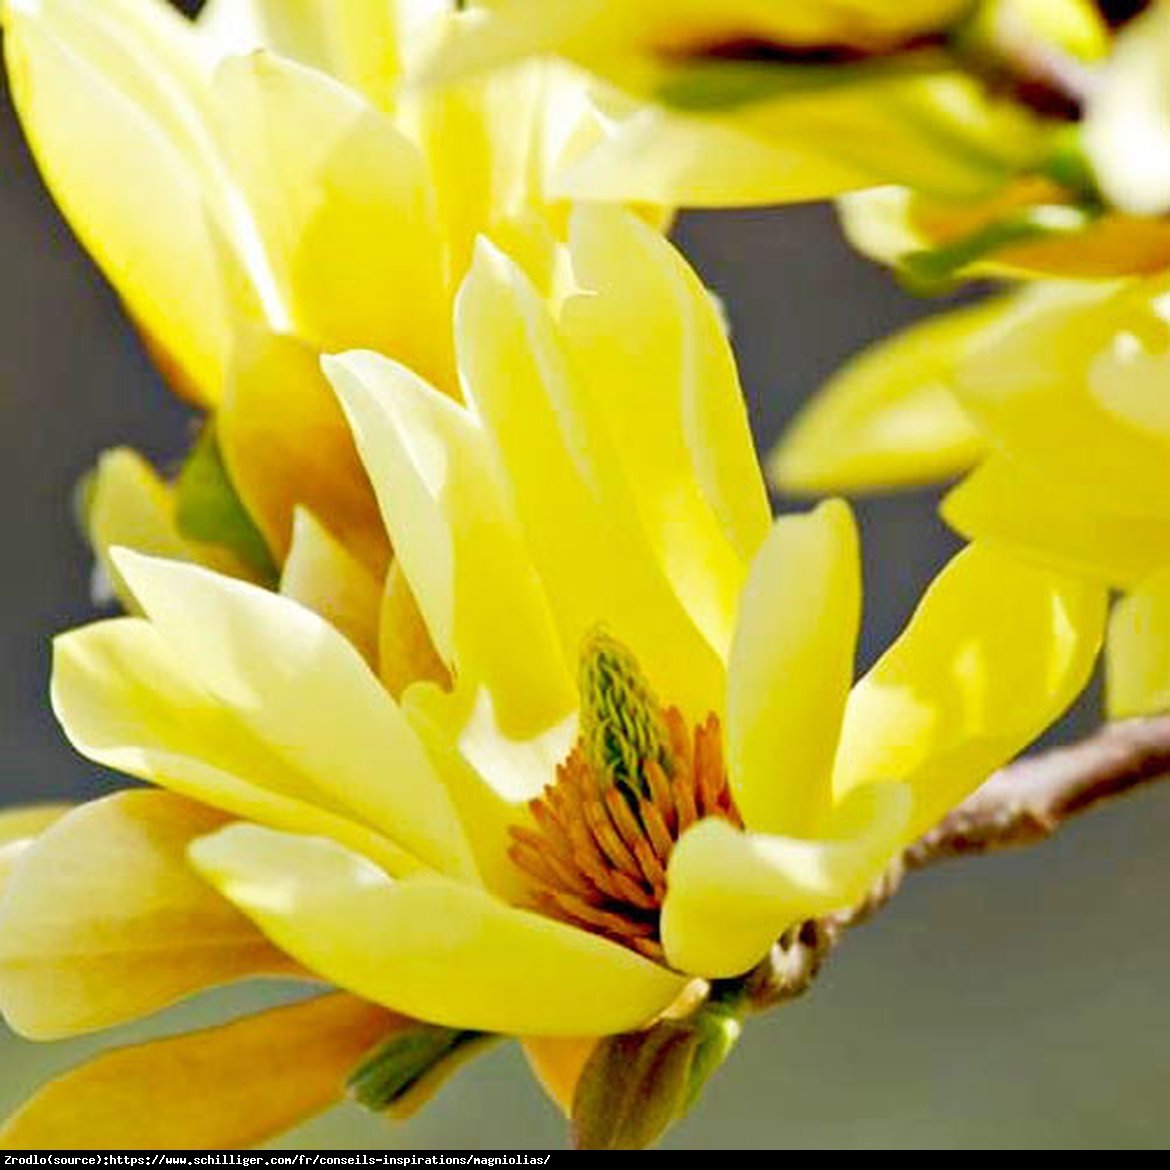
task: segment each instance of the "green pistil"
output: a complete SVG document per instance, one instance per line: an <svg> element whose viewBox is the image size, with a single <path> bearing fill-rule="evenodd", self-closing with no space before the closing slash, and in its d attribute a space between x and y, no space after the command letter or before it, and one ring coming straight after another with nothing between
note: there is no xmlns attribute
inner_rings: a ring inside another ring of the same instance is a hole
<svg viewBox="0 0 1170 1170"><path fill-rule="evenodd" d="M596 630L586 637L582 647L579 672L581 707L579 740L586 760L604 785L614 785L635 795L649 795L642 771L645 762L655 760L669 773L672 769L668 734L662 710L636 660L626 647L602 630Z"/></svg>

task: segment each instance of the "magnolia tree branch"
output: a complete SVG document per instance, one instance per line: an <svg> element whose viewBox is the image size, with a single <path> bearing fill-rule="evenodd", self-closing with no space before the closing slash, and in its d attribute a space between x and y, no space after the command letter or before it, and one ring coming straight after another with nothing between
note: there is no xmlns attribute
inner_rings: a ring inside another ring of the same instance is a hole
<svg viewBox="0 0 1170 1170"><path fill-rule="evenodd" d="M1035 844L1050 837L1069 819L1132 791L1170 779L1170 716L1113 722L1079 743L1023 758L998 772L936 827L912 845L889 870L862 905L850 911L803 923L779 941L769 959L750 976L748 999L754 1008L769 1008L802 994L811 984L847 929L878 911L896 893L904 874L945 860Z"/></svg>

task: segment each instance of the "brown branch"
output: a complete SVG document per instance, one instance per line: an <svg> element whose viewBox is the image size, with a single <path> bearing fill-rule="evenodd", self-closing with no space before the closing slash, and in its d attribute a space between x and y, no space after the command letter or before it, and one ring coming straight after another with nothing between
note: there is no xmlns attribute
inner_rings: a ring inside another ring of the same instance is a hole
<svg viewBox="0 0 1170 1170"><path fill-rule="evenodd" d="M1068 819L1136 789L1170 778L1170 716L1109 723L1096 733L1076 744L1025 758L1001 770L906 852L906 868L918 869L945 859L1034 844L1052 836Z"/></svg>
<svg viewBox="0 0 1170 1170"><path fill-rule="evenodd" d="M1021 759L999 771L937 826L913 844L876 885L864 903L847 912L809 921L787 933L775 946L770 957L748 977L747 998L755 1009L769 1008L799 996L808 989L848 928L876 914L897 891L905 873L946 860L1035 844L1051 837L1069 819L1132 791L1170 779L1170 716L1113 722L1078 743Z"/></svg>

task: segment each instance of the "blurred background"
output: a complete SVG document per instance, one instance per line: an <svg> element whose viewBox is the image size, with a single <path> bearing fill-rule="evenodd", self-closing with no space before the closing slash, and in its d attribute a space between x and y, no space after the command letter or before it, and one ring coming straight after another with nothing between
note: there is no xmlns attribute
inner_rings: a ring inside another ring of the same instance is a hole
<svg viewBox="0 0 1170 1170"><path fill-rule="evenodd" d="M1166 1089L1170 1052L1170 916L1170 790L1155 791L1076 823L1055 842L1025 853L957 864L914 878L887 912L851 937L807 998L750 1024L739 1050L666 1145L676 1148L1163 1146L1170 1142ZM185 451L191 420L160 383L108 288L71 237L40 185L4 93L0 106L0 543L4 550L0 622L0 804L94 797L117 782L72 753L54 724L46 697L51 634L96 616L89 598L89 558L72 520L73 487L104 447L129 443L165 465ZM810 208L683 216L675 237L728 307L759 448L766 452L799 405L824 377L861 346L939 305L913 301L884 272L852 255L841 241L831 209ZM417 1120L393 1126L348 1105L283 1138L281 1148L554 1149L564 1144L564 1124L529 1079L517 1049L504 1048L471 1065ZM868 584L862 667L898 632L924 585L957 545L935 517L935 494L915 493L860 504ZM210 1023L289 995L286 989L259 985L211 994L144 1025L83 1042L34 1047L0 1030L0 1116L43 1081L102 1047ZM1091 725L1097 711L1091 694L1061 734Z"/></svg>

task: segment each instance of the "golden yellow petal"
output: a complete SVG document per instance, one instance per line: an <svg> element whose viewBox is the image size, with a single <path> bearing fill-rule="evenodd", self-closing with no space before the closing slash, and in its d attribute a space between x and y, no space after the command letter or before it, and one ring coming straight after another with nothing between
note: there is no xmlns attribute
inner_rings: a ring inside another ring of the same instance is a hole
<svg viewBox="0 0 1170 1170"><path fill-rule="evenodd" d="M742 597L728 671L727 750L730 782L745 823L754 830L803 836L812 831L832 801L830 781L846 701L852 681L861 607L861 565L856 529L848 504L830 500L808 515L781 517L754 563Z"/></svg>
<svg viewBox="0 0 1170 1170"><path fill-rule="evenodd" d="M712 297L673 247L630 213L598 207L575 210L571 227L571 254L575 277L585 291L565 304L561 321L567 349L586 390L598 407L654 553L690 614L722 656L727 654L737 599L750 561L766 535L771 517L732 353Z"/></svg>
<svg viewBox="0 0 1170 1170"><path fill-rule="evenodd" d="M744 832L719 818L707 818L685 832L672 854L668 871L668 892L663 909L662 936L669 962L676 968L712 979L740 975L760 961L783 931L804 920L858 904L902 846L913 803L911 793L899 785L883 785L858 792L849 832L835 839L820 840Z"/></svg>
<svg viewBox="0 0 1170 1170"><path fill-rule="evenodd" d="M502 727L520 738L537 734L572 711L576 698L549 605L518 524L501 488L487 438L473 415L395 363L372 353L351 353L327 361L325 367L338 392L375 485L396 556L427 625L436 650L464 689L486 688Z"/></svg>
<svg viewBox="0 0 1170 1170"><path fill-rule="evenodd" d="M545 1091L567 1117L571 1116L574 1097L580 1074L598 1042L596 1037L571 1038L531 1037L522 1041L523 1050L533 1073Z"/></svg>
<svg viewBox="0 0 1170 1170"><path fill-rule="evenodd" d="M204 402L214 401L220 391L228 337L220 271L208 219L221 223L230 237L223 186L215 180L214 148L202 104L203 66L187 23L165 5L132 0L99 5L53 0L36 6L9 4L4 9L5 51L14 100L40 168L59 208L128 306L132 317L178 369L177 388Z"/></svg>
<svg viewBox="0 0 1170 1170"><path fill-rule="evenodd" d="M233 485L279 561L287 555L291 541L294 509L300 504L314 513L372 576L381 579L389 559L389 546L374 495L337 401L320 370L318 353L297 340L253 328L237 332L223 403L217 415L217 436Z"/></svg>
<svg viewBox="0 0 1170 1170"><path fill-rule="evenodd" d="M308 509L297 508L294 515L292 544L281 575L280 592L317 613L347 637L371 667L377 666L382 596L382 587Z"/></svg>
<svg viewBox="0 0 1170 1170"><path fill-rule="evenodd" d="M1061 570L1119 588L1132 587L1170 559L1170 518L1132 514L1125 510L1141 503L1099 490L1094 499L1068 490L1063 482L1044 475L1029 465L994 453L944 498L941 515L966 539L998 544ZM1092 455L1086 451L1086 464Z"/></svg>
<svg viewBox="0 0 1170 1170"><path fill-rule="evenodd" d="M490 245L482 244L458 299L456 328L465 390L494 447L534 563L547 592L566 656L575 657L586 634L600 623L631 648L659 693L697 719L722 705L723 664L679 600L645 533L619 454L607 433L598 405L577 376L546 309L527 280Z"/></svg>
<svg viewBox="0 0 1170 1170"><path fill-rule="evenodd" d="M922 833L1057 719L1087 683L1104 633L1106 590L977 543L957 555L931 584L907 628L850 693L833 780L838 799L867 784L903 781L914 791L914 811L908 826L911 838Z"/></svg>
<svg viewBox="0 0 1170 1170"><path fill-rule="evenodd" d="M383 590L380 616L378 668L382 683L395 699L400 699L407 687L416 682L432 682L445 689L451 686L451 674L437 653L408 582L399 562L393 561L387 573Z"/></svg>
<svg viewBox="0 0 1170 1170"><path fill-rule="evenodd" d="M266 53L224 61L216 75L216 97L230 135L233 163L257 217L286 300L294 332L323 353L365 346L393 355L447 391L455 390L448 288L444 279L442 242L431 201L425 167L420 153L391 120L353 93L319 73Z"/></svg>
<svg viewBox="0 0 1170 1170"><path fill-rule="evenodd" d="M261 1144L344 1099L347 1076L369 1050L407 1020L348 995L330 995L248 1017L223 1026L108 1052L45 1085L0 1128L0 1149L236 1150Z"/></svg>

